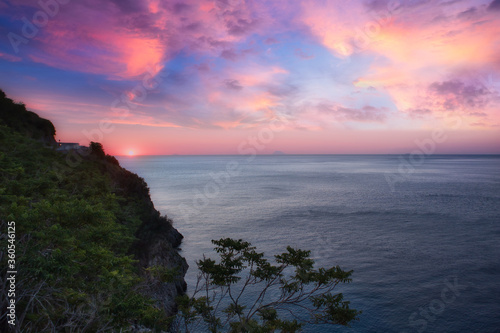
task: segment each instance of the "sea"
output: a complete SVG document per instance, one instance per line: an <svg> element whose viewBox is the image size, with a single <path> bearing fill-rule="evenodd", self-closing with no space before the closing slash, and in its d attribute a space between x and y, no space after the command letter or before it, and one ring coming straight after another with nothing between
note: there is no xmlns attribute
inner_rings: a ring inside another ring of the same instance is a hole
<svg viewBox="0 0 500 333"><path fill-rule="evenodd" d="M353 270L352 282L339 288L352 308L363 311L358 320L349 327L327 325L306 325L303 332L500 332L500 155L266 155L254 156L226 155L222 156L154 156L118 157L122 166L144 178L148 184L155 207L173 220L174 225L184 236L180 251L190 265L186 278L189 293L196 282L196 261L214 253L211 240L229 237L247 241L269 256L284 252L287 246L309 250L318 267L340 266L343 270Z"/></svg>

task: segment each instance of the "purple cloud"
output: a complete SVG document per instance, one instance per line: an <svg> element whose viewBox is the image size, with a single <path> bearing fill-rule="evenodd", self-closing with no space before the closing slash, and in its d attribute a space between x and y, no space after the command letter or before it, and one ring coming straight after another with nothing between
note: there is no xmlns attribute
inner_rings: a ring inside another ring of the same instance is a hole
<svg viewBox="0 0 500 333"><path fill-rule="evenodd" d="M429 91L433 94L444 98L444 102L442 104L443 108L447 110L454 110L458 108L471 108L484 107L489 101L490 92L482 86L467 85L461 81L453 80L451 81L435 82L429 85Z"/></svg>
<svg viewBox="0 0 500 333"><path fill-rule="evenodd" d="M299 48L295 50L294 54L298 57L305 60L309 60L314 58L315 56L311 54L309 54L303 51L303 50Z"/></svg>
<svg viewBox="0 0 500 333"><path fill-rule="evenodd" d="M276 39L271 37L270 38L266 38L264 42L267 46L268 45L278 44L280 42Z"/></svg>
<svg viewBox="0 0 500 333"><path fill-rule="evenodd" d="M433 113L430 109L424 108L418 108L412 109L414 108L406 110L406 111L410 116L411 118L420 119L433 114Z"/></svg>
<svg viewBox="0 0 500 333"><path fill-rule="evenodd" d="M341 106L331 105L322 103L317 106L319 112L328 114L334 116L335 119L340 122L345 121L368 122L382 122L386 121L388 109L383 107L382 108L378 108L371 106L365 106L361 108L357 109L353 108L348 108Z"/></svg>
<svg viewBox="0 0 500 333"><path fill-rule="evenodd" d="M227 60L235 61L238 59L238 55L234 50L230 49L226 50L223 50L220 55L223 58Z"/></svg>
<svg viewBox="0 0 500 333"><path fill-rule="evenodd" d="M238 80L233 80L229 79L230 80L226 80L224 83L226 87L232 90L234 90L238 91L243 89L243 87Z"/></svg>
<svg viewBox="0 0 500 333"><path fill-rule="evenodd" d="M495 11L496 11L500 10L500 0L496 0L492 1L488 7L488 10Z"/></svg>

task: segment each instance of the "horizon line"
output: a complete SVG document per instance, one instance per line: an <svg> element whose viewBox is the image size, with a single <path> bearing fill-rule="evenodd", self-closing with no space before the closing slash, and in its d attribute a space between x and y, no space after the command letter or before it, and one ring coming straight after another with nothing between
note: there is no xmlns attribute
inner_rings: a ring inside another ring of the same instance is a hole
<svg viewBox="0 0 500 333"><path fill-rule="evenodd" d="M112 155L112 156L133 158L140 157L170 156L174 157L181 156L239 156L243 157L254 156L273 156L277 157L284 156L391 156L410 155L413 153L312 153L274 154L257 154L253 155L243 154L146 154L126 155L128 154ZM435 154L423 154L427 157L438 156L499 156L500 158L500 153L437 153Z"/></svg>

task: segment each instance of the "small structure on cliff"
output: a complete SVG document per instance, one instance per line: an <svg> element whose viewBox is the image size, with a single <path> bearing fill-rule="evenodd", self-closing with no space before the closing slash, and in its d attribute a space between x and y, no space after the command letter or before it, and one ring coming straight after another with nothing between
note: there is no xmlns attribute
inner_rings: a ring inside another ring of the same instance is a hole
<svg viewBox="0 0 500 333"><path fill-rule="evenodd" d="M79 143L74 143L60 142L60 140L57 144L56 151L64 152L68 152L72 150L75 150L86 151L90 148L86 146L79 145Z"/></svg>
<svg viewBox="0 0 500 333"><path fill-rule="evenodd" d="M74 143L60 142L59 140L56 150L59 151L67 151L75 149L79 149L80 147L79 143Z"/></svg>

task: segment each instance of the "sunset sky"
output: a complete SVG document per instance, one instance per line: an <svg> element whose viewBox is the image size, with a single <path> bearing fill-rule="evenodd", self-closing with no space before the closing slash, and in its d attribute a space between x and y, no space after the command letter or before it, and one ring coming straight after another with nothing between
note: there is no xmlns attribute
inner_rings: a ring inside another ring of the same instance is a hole
<svg viewBox="0 0 500 333"><path fill-rule="evenodd" d="M253 146L262 154L278 151L293 153L409 153L419 147L419 143L433 139L433 132L440 131L442 140L435 141L438 153L500 153L500 1L437 0L409 1L361 0L209 0L99 0L0 0L0 90L56 124L58 141L88 144L90 140L102 142L108 153L122 155L132 151L137 154L238 154Z"/></svg>

